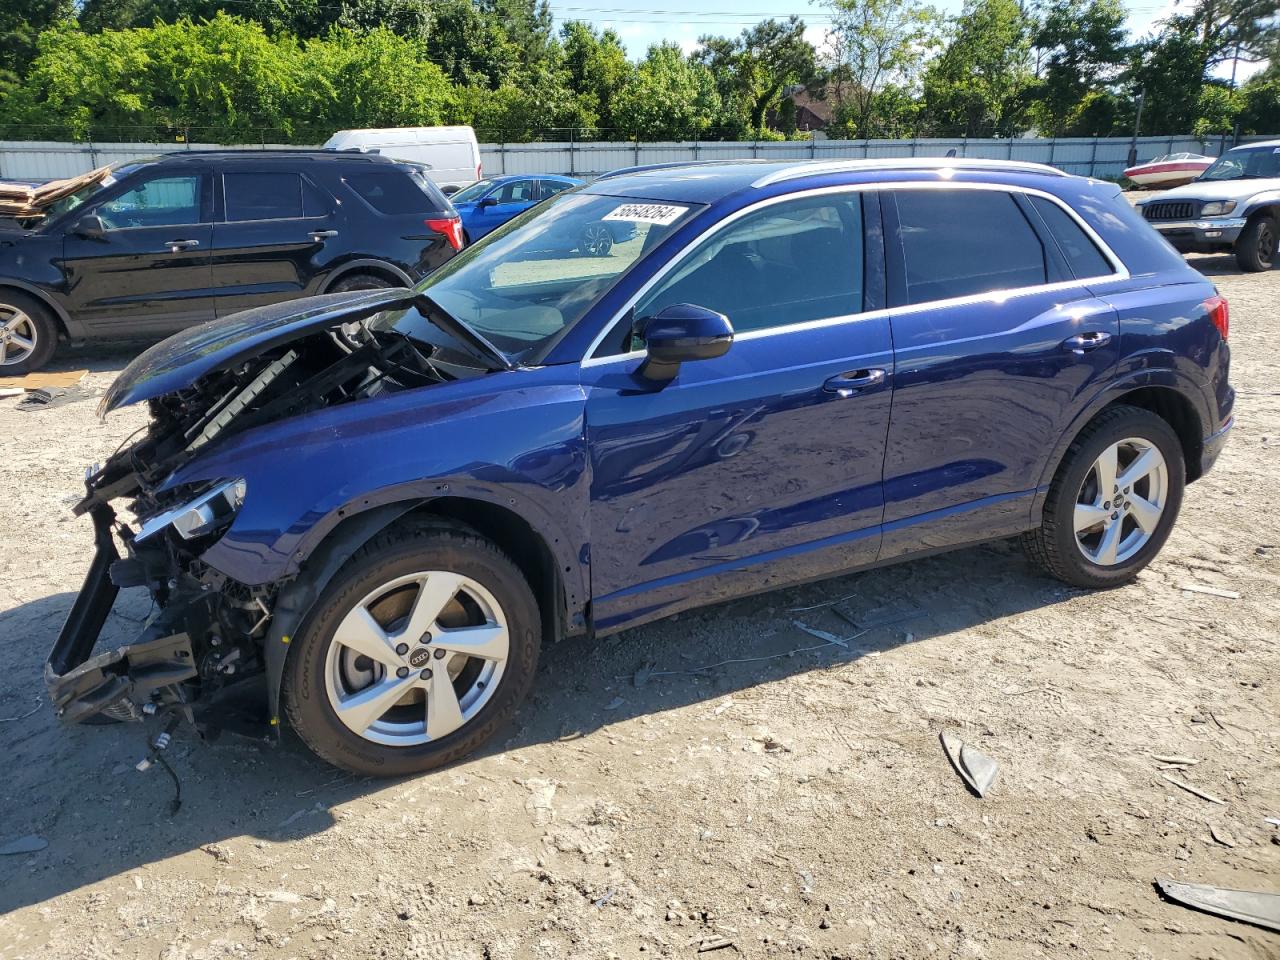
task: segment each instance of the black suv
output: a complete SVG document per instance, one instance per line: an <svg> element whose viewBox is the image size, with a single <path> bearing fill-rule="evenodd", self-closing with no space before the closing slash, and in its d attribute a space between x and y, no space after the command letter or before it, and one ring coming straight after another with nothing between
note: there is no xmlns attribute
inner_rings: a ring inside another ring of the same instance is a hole
<svg viewBox="0 0 1280 960"><path fill-rule="evenodd" d="M106 178L52 204L38 222L0 229L0 374L15 374L37 369L52 356L58 341L162 336L201 321L296 297L357 289L411 285L453 256L463 243L461 223L449 201L428 178L424 167L375 155L285 150L259 151L186 152L118 165Z"/></svg>

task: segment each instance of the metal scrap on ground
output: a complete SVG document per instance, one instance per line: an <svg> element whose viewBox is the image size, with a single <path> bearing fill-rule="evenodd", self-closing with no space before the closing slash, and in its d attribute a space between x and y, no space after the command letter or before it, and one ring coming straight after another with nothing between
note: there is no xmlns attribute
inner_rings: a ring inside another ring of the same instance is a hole
<svg viewBox="0 0 1280 960"><path fill-rule="evenodd" d="M940 737L943 749L956 771L970 788L980 797L984 797L995 781L999 768L997 762L948 732L942 731Z"/></svg>
<svg viewBox="0 0 1280 960"><path fill-rule="evenodd" d="M1174 881L1157 879L1156 884L1160 892L1167 898L1184 906L1263 927L1280 932L1280 894L1263 892L1226 889L1205 885L1180 883Z"/></svg>

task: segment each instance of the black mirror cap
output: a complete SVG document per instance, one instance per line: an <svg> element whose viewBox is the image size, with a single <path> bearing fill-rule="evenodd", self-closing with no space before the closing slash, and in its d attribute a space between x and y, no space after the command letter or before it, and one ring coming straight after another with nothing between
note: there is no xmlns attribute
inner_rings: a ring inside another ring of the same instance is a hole
<svg viewBox="0 0 1280 960"><path fill-rule="evenodd" d="M491 195L483 198L478 202L478 206L483 208L497 205L498 201L496 197Z"/></svg>
<svg viewBox="0 0 1280 960"><path fill-rule="evenodd" d="M101 217L95 214L86 214L79 219L72 230L77 235L89 239L102 239L106 232L106 227Z"/></svg>
<svg viewBox="0 0 1280 960"><path fill-rule="evenodd" d="M733 343L734 335L732 324L725 315L695 304L677 303L666 307L657 314L643 321L641 334L646 346L647 357L639 372L645 378L654 381L664 382L674 379L682 362L711 359L725 355Z"/></svg>

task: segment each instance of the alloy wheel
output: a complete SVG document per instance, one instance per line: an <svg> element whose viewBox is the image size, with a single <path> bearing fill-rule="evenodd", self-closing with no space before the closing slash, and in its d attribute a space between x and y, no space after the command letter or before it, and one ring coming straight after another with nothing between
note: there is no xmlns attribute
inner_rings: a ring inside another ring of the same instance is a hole
<svg viewBox="0 0 1280 960"><path fill-rule="evenodd" d="M326 690L331 708L345 726L368 741L391 746L410 746L435 741L454 732L473 719L495 693L510 654L508 619L492 594L474 579L446 571L424 571L392 580L364 596L340 622L327 651L325 668Z"/></svg>
<svg viewBox="0 0 1280 960"><path fill-rule="evenodd" d="M1271 264L1275 259L1277 244L1277 238L1275 229L1264 223L1259 232L1257 242L1257 249L1259 261L1263 264Z"/></svg>
<svg viewBox="0 0 1280 960"><path fill-rule="evenodd" d="M29 315L16 307L0 303L0 366L9 366L25 362L36 350L38 334L35 322Z"/></svg>
<svg viewBox="0 0 1280 960"><path fill-rule="evenodd" d="M1168 502L1169 478L1167 465L1159 449L1149 441L1135 437L1122 440L1107 447L1092 465L1078 493L1074 510L1074 527L1077 546L1088 560L1101 566L1112 566L1123 563L1133 557L1154 535Z"/></svg>
<svg viewBox="0 0 1280 960"><path fill-rule="evenodd" d="M607 227L601 224L590 224L583 230L584 245L591 256L602 257L606 255L611 251L613 243L612 235Z"/></svg>

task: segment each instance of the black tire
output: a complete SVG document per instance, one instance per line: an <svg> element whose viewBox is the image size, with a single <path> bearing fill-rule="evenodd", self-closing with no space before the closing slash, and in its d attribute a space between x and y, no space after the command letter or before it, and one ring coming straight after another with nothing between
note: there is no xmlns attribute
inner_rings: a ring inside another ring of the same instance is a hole
<svg viewBox="0 0 1280 960"><path fill-rule="evenodd" d="M611 253L613 242L612 232L606 224L598 222L586 224L582 230L577 245L580 252L588 256L605 257Z"/></svg>
<svg viewBox="0 0 1280 960"><path fill-rule="evenodd" d="M393 282L382 275L365 272L358 272L345 275L330 287L328 292L332 293L379 289L389 289L404 285Z"/></svg>
<svg viewBox="0 0 1280 960"><path fill-rule="evenodd" d="M1086 588L1109 588L1130 582L1158 554L1168 537L1180 509L1186 473L1182 447L1176 434L1166 421L1146 409L1122 405L1106 409L1087 426L1071 444L1052 483L1044 506L1041 526L1022 535L1022 546L1029 559L1053 576L1075 586ZM1104 566L1087 558L1077 541L1074 519L1077 500L1096 460L1108 447L1129 438L1138 438L1157 447L1165 462L1168 486L1164 509L1147 542L1125 561Z"/></svg>
<svg viewBox="0 0 1280 960"><path fill-rule="evenodd" d="M283 679L283 700L287 718L301 738L322 760L360 775L397 776L426 772L463 758L485 743L509 720L532 687L541 643L540 617L535 597L517 566L491 542L462 525L431 522L380 534L354 554L318 599L305 624L292 641ZM427 570L451 571L473 579L493 595L508 622L509 653L495 690L474 715L450 734L415 746L390 746L373 742L352 731L339 719L326 688L327 655L341 620L369 593L404 576Z"/></svg>
<svg viewBox="0 0 1280 960"><path fill-rule="evenodd" d="M1236 243L1235 254L1238 265L1244 272L1263 272L1271 269L1275 261L1280 234L1276 220L1270 216L1262 215L1254 218L1245 225Z"/></svg>
<svg viewBox="0 0 1280 960"><path fill-rule="evenodd" d="M0 376L22 375L40 369L52 359L57 347L59 327L48 307L30 295L9 289L0 289L0 337L6 336L7 324L17 320L18 326L11 333L16 337L4 343L6 358L0 365ZM9 359L15 349L20 351L19 359ZM32 342L32 347L20 346L21 341Z"/></svg>

